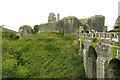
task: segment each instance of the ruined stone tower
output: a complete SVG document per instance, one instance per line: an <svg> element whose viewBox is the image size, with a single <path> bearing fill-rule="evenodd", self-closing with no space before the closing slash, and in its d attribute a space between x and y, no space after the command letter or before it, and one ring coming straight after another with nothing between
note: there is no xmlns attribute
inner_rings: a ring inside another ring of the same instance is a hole
<svg viewBox="0 0 120 80"><path fill-rule="evenodd" d="M120 28L120 16L118 16L115 23L114 28L117 29L115 28Z"/></svg>
<svg viewBox="0 0 120 80"><path fill-rule="evenodd" d="M118 3L118 16L113 27L115 28L113 29L115 29L119 28L120 30L120 0Z"/></svg>
<svg viewBox="0 0 120 80"><path fill-rule="evenodd" d="M118 3L118 16L120 16L120 0Z"/></svg>
<svg viewBox="0 0 120 80"><path fill-rule="evenodd" d="M49 13L48 20L48 22L52 22L56 21L56 17L54 13L52 12L53 13Z"/></svg>
<svg viewBox="0 0 120 80"><path fill-rule="evenodd" d="M60 16L58 12L57 17L57 21L59 21L59 16Z"/></svg>

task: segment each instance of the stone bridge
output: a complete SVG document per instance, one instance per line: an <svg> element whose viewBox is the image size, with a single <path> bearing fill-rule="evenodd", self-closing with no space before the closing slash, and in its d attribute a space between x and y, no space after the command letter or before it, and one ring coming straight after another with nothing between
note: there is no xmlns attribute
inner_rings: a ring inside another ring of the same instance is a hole
<svg viewBox="0 0 120 80"><path fill-rule="evenodd" d="M100 32L102 33L83 33L79 34L80 42L81 46L80 44L80 50L83 56L83 60L86 76L88 78L120 78L120 33L104 32Z"/></svg>

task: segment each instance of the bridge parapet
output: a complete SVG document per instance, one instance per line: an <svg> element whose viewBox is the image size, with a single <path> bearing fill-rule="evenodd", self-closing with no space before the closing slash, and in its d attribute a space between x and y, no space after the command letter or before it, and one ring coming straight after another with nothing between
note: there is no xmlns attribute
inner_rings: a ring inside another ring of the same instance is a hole
<svg viewBox="0 0 120 80"><path fill-rule="evenodd" d="M82 33L78 36L81 37L90 38L94 38L94 37L106 40L108 40L120 43L120 33L118 32L100 32L96 33Z"/></svg>

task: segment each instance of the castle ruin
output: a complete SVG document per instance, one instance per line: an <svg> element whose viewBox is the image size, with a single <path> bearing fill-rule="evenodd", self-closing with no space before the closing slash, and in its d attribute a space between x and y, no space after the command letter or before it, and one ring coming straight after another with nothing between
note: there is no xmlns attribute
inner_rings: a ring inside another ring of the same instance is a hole
<svg viewBox="0 0 120 80"><path fill-rule="evenodd" d="M80 33L82 28L86 34L86 32L88 33L92 31L93 30L99 32L103 32L107 31L107 27L104 25L105 21L105 17L101 15L96 15L89 18L79 19L74 16L72 16L64 17L64 18L60 20L59 17L60 16L58 12L57 17L56 19L56 15L52 12L53 13L49 13L48 19L48 23L38 25L37 27L39 28L36 28L40 30L36 30L40 33L43 32L59 32L64 34L65 35L76 35ZM25 36L29 34L29 33L26 32L26 27L24 31L21 31L21 28L19 31L22 36L26 35Z"/></svg>
<svg viewBox="0 0 120 80"><path fill-rule="evenodd" d="M39 32L53 32L57 31L65 34L66 35L77 35L78 32L81 27L84 29L84 32L90 32L92 30L99 32L103 32L107 31L107 27L104 25L105 21L105 17L101 15L96 15L86 19L79 19L74 16L72 16L64 17L63 19L59 20L59 14L57 14L57 21L56 19L56 15L53 13L49 13L48 19L48 23L43 24L39 25Z"/></svg>

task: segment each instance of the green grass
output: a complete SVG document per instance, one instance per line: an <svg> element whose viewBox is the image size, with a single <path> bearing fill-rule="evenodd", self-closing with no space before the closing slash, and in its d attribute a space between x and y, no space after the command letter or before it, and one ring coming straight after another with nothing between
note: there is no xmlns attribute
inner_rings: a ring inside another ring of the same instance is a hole
<svg viewBox="0 0 120 80"><path fill-rule="evenodd" d="M21 78L19 77L40 78L76 78L85 77L85 74L83 64L83 60L81 56L80 54L79 56L79 48L77 44L75 42L77 38L76 36L63 36L62 34L54 33L43 33L39 34L35 34L31 36L25 37L19 40L10 41L10 40L5 39L2 41L3 49L3 77L5 78L12 77L15 78L13 77Z"/></svg>

